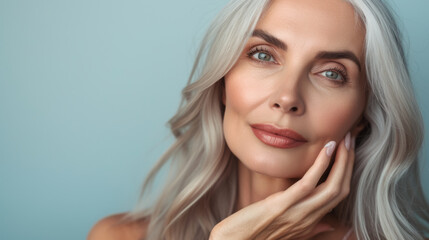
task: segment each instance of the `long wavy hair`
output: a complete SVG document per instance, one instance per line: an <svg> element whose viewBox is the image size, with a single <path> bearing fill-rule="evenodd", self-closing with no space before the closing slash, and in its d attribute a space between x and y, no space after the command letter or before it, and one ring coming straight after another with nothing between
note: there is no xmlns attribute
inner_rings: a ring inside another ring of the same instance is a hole
<svg viewBox="0 0 429 240"><path fill-rule="evenodd" d="M145 219L150 220L145 239L149 240L170 239L207 239L213 227L219 222L233 213L237 197L237 159L230 151L224 140L222 124L224 108L222 102L223 78L236 62L258 21L270 4L270 0L232 0L218 15L210 26L199 50L187 85L182 92L182 101L177 112L168 123L176 140L158 161L145 180L138 205L124 218L129 221ZM400 33L393 11L381 0L346 0L354 7L358 20L364 24L366 32L365 45L365 58L368 87L368 103L363 115L368 124L357 138L355 166L349 196L333 211L346 225L353 226L358 239L372 240L377 239L423 239L424 222L429 222L428 205L423 195L420 183L417 159L423 138L423 121L415 99L408 71ZM168 179L153 203L151 201L151 186L160 171L165 166L169 167Z"/></svg>

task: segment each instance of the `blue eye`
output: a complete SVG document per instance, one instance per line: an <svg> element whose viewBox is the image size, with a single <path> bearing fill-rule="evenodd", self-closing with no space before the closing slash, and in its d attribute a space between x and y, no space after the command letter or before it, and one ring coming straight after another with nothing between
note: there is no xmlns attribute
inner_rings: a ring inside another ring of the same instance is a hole
<svg viewBox="0 0 429 240"><path fill-rule="evenodd" d="M272 50L269 47L265 46L257 46L249 50L249 51L246 55L252 60L254 60L260 63L269 63L269 64L273 63L277 63L275 58L272 53L271 55Z"/></svg>
<svg viewBox="0 0 429 240"><path fill-rule="evenodd" d="M348 80L348 76L346 71L340 68L332 68L334 69L329 69L322 72L321 75L329 79L339 82L347 82Z"/></svg>
<svg viewBox="0 0 429 240"><path fill-rule="evenodd" d="M252 57L260 61L269 62L275 62L274 58L269 54L264 52L257 52L253 54L252 53Z"/></svg>
<svg viewBox="0 0 429 240"><path fill-rule="evenodd" d="M328 78L335 80L342 80L344 79L340 73L334 71L328 70L330 71L326 71L322 72L322 75Z"/></svg>

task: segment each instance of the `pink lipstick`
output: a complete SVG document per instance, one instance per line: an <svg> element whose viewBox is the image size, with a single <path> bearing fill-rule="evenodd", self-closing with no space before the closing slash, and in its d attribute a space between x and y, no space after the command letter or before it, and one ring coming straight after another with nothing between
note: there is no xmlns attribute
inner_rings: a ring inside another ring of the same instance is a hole
<svg viewBox="0 0 429 240"><path fill-rule="evenodd" d="M251 127L253 132L257 138L265 144L273 147L280 148L293 148L301 145L307 142L307 140L299 134L289 129L280 129L275 127L271 125L263 124L252 124Z"/></svg>

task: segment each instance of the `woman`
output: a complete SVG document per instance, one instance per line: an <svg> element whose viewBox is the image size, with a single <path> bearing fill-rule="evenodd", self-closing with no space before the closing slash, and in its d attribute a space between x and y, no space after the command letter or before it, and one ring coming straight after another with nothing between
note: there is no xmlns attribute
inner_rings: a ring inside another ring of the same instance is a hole
<svg viewBox="0 0 429 240"><path fill-rule="evenodd" d="M159 161L146 180L143 190L143 197L158 170L171 160L169 178L160 196L152 206L141 205L127 215L115 215L102 220L92 229L89 239L326 239L423 239L424 221L429 221L428 206L421 191L417 166L417 157L422 141L422 121L413 93L407 70L399 32L389 8L381 0L263 0L257 1L233 0L216 18L204 40L188 84L184 90L182 103L177 113L170 121L171 129L177 140Z"/></svg>

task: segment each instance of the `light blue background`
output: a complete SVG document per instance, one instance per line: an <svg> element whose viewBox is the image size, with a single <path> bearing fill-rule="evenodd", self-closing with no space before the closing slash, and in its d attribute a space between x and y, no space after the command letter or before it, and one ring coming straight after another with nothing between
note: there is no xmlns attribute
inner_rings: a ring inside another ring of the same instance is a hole
<svg viewBox="0 0 429 240"><path fill-rule="evenodd" d="M181 88L185 85L197 46L209 22L227 1L223 0L169 0L165 1L129 0L124 1L102 0L0 0L0 239L58 239L67 240L84 239L91 226L99 219L110 214L129 210L136 201L142 180L155 161L170 143L165 123L173 114L179 102ZM399 12L409 40L407 46L409 53L411 70L427 128L424 135L429 136L429 80L429 41L428 16L429 2L425 0L395 0L395 7ZM423 176L425 191L429 194L429 176ZM426 140L423 158L428 159L428 145ZM428 172L427 163L423 171Z"/></svg>

